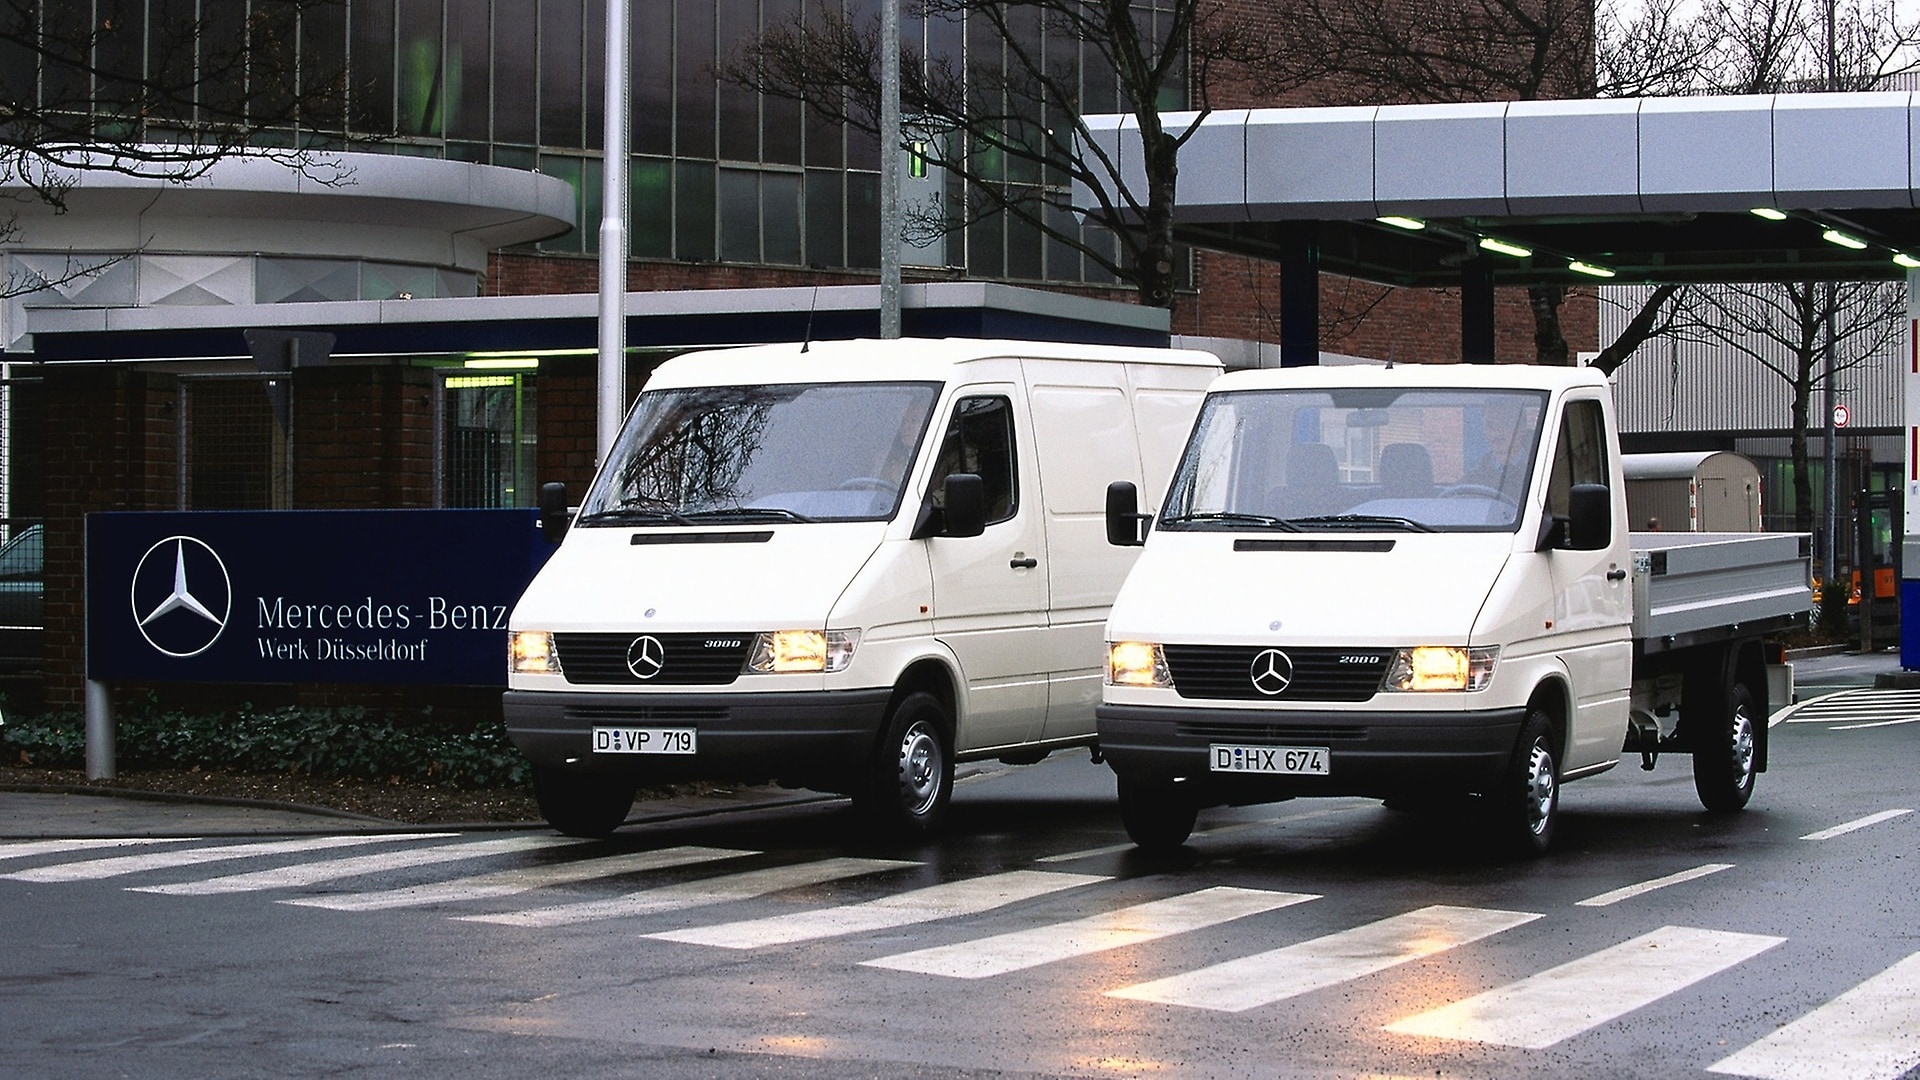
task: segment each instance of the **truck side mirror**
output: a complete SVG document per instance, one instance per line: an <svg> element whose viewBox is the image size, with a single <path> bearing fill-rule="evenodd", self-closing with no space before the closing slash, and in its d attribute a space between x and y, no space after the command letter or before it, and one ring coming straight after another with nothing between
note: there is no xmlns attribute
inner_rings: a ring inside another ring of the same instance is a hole
<svg viewBox="0 0 1920 1080"><path fill-rule="evenodd" d="M566 485L561 482L550 482L540 486L539 494L540 527L543 535L551 544L559 544L570 524L571 516L569 512Z"/></svg>
<svg viewBox="0 0 1920 1080"><path fill-rule="evenodd" d="M1141 525L1146 517L1138 512L1138 495L1136 485L1128 481L1115 481L1108 486L1106 493L1105 512L1107 539L1109 544L1115 546L1141 546L1144 542L1141 533Z"/></svg>
<svg viewBox="0 0 1920 1080"><path fill-rule="evenodd" d="M943 486L944 497L943 528L940 534L947 537L961 538L981 535L984 531L987 519L984 482L980 475L968 473L953 473L946 477Z"/></svg>

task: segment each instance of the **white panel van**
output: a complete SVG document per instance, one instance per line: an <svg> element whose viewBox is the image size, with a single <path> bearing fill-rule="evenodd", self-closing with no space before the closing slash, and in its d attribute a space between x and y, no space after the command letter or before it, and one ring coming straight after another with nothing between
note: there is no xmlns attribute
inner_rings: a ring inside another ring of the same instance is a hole
<svg viewBox="0 0 1920 1080"><path fill-rule="evenodd" d="M543 490L543 527L566 537L511 614L508 733L535 764L535 790L548 823L569 835L605 835L624 821L636 785L697 778L767 781L848 794L882 827L912 833L936 827L949 800L955 761L989 758L1030 763L1061 747L1092 745L1103 670L1102 623L1136 553L1106 544L1106 486L1126 477L1157 502L1219 360L1203 352L1012 341L902 339L785 344L689 353L654 371L570 524L564 491Z"/></svg>

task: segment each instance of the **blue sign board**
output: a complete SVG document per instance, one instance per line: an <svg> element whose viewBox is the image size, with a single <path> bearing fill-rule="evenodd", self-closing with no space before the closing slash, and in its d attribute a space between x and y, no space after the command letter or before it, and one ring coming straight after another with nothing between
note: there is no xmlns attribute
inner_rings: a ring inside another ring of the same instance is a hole
<svg viewBox="0 0 1920 1080"><path fill-rule="evenodd" d="M552 548L537 530L537 510L515 509L110 513L89 514L86 523L86 677L99 681L505 685L507 658L507 615Z"/></svg>

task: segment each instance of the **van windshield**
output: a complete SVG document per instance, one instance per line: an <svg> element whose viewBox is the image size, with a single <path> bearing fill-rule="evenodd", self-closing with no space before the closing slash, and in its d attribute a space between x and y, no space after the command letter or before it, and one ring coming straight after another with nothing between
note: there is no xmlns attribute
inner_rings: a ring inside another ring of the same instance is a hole
<svg viewBox="0 0 1920 1080"><path fill-rule="evenodd" d="M940 384L857 382L675 388L642 392L593 489L586 495L577 525L688 524L775 521L858 521L890 519L898 509L916 451L925 434Z"/></svg>
<svg viewBox="0 0 1920 1080"><path fill-rule="evenodd" d="M1172 486L1158 525L1171 529L1305 531L1514 531L1519 525L1547 396L1536 391L1365 388L1237 391L1208 395Z"/></svg>

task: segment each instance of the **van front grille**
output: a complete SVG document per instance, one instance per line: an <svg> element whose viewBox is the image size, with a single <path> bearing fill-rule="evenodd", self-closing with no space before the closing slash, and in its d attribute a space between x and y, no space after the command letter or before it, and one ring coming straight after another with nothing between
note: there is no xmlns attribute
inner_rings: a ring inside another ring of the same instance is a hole
<svg viewBox="0 0 1920 1080"><path fill-rule="evenodd" d="M1313 647L1288 647L1165 645L1164 652L1176 691L1186 698L1291 702L1362 702L1379 691L1392 650Z"/></svg>
<svg viewBox="0 0 1920 1080"><path fill-rule="evenodd" d="M750 633L721 633L707 634L556 633L555 646L562 672L569 683L595 685L724 685L732 683L742 672L755 635Z"/></svg>

